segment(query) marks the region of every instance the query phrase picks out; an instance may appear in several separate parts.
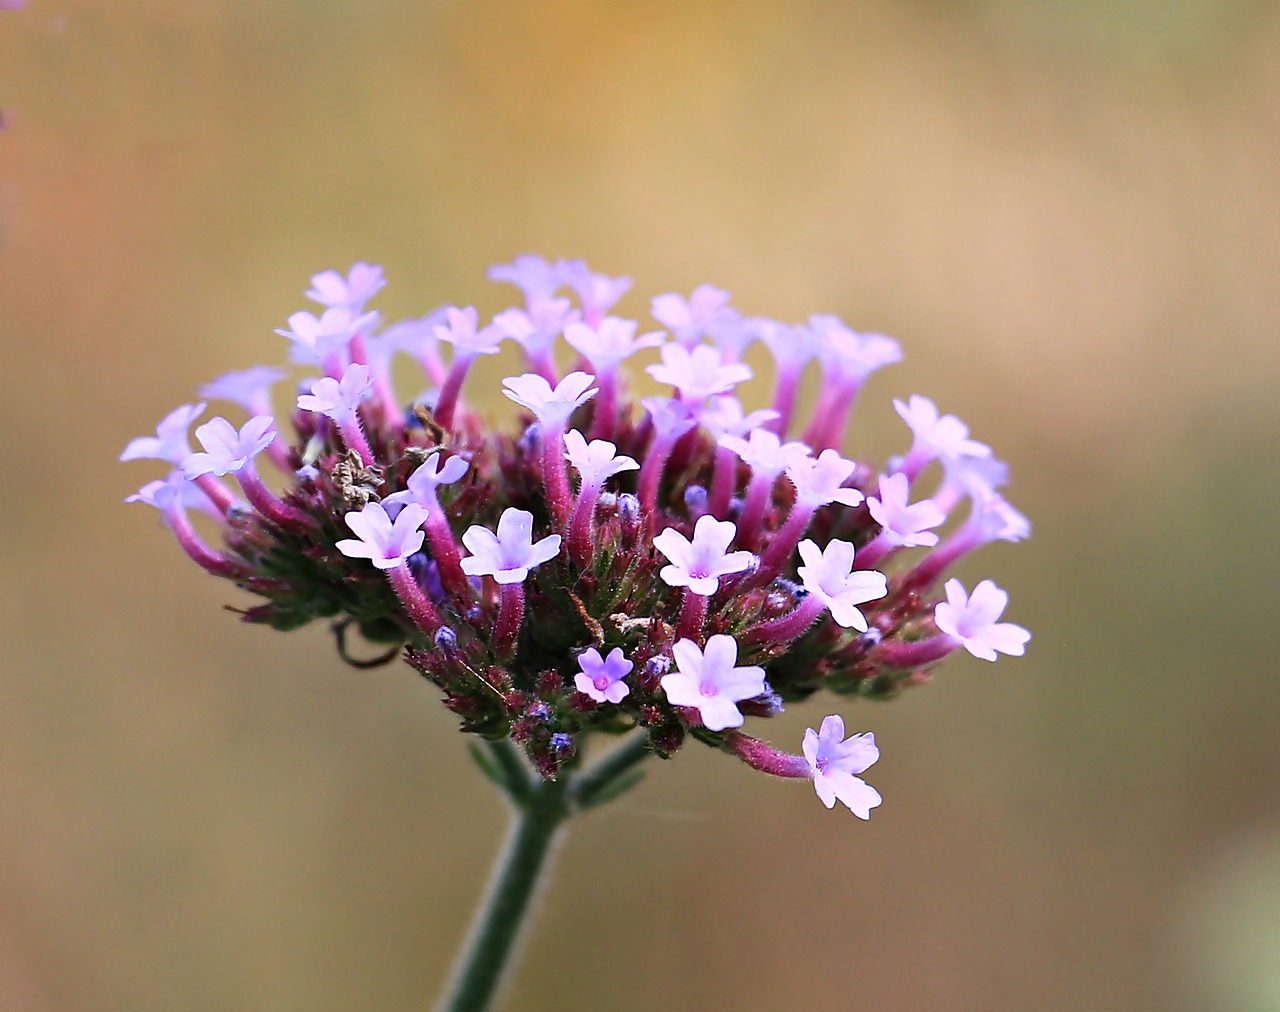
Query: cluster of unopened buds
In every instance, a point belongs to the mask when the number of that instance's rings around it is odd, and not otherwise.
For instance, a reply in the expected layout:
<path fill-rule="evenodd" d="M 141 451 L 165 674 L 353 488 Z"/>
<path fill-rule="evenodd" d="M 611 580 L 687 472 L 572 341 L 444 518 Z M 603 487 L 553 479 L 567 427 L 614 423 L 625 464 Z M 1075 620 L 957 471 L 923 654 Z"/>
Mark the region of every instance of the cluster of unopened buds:
<path fill-rule="evenodd" d="M 194 429 L 201 450 L 192 452 L 187 434 L 207 405 L 183 404 L 160 423 L 155 436 L 132 440 L 120 459 L 158 458 L 174 469 L 129 498 L 157 508 L 187 554 L 201 567 L 264 599 L 242 617 L 283 630 L 330 618 L 340 636 L 351 625 L 435 683 L 467 732 L 516 743 L 546 779 L 581 752 L 586 737 L 645 729 L 653 753 L 669 758 L 689 735 L 776 776 L 809 780 L 828 809 L 838 800 L 864 819 L 881 796 L 859 777 L 879 756 L 872 734 L 846 736 L 842 718 L 828 715 L 793 755 L 739 731 L 747 717 L 766 718 L 823 688 L 844 696 L 886 697 L 927 679 L 932 665 L 961 648 L 982 659 L 1023 652 L 1030 633 L 1000 620 L 1008 595 L 987 579 L 970 592 L 954 577 L 938 588 L 949 566 L 986 542 L 1027 537 L 1030 523 L 1000 495 L 1008 468 L 958 420 L 919 395 L 894 404 L 913 436 L 906 454 L 881 471 L 842 455 L 839 448 L 853 403 L 869 374 L 902 358 L 897 341 L 853 330 L 829 315 L 796 326 L 741 315 L 714 286 L 653 298 L 651 312 L 663 329 L 639 334 L 638 322 L 609 314 L 631 281 L 593 273 L 582 263 L 527 256 L 489 271 L 491 279 L 519 286 L 525 301 L 481 327 L 476 309 L 448 307 L 386 328 L 365 303 L 384 286 L 381 268 L 364 264 L 316 275 L 306 296 L 325 308 L 288 318 L 293 361 L 323 373 L 303 382 L 287 426 L 276 420 L 270 391 L 286 372 L 263 367 L 226 375 L 200 392 L 248 411 L 242 425 L 217 416 Z M 461 398 L 471 365 L 509 341 L 521 346 L 529 371 L 503 380 L 503 393 L 522 410 L 515 430 L 496 427 Z M 733 391 L 754 375 L 743 355 L 754 341 L 769 349 L 778 370 L 770 409 L 746 411 Z M 394 392 L 390 366 L 401 353 L 418 360 L 426 391 L 408 403 Z M 641 352 L 656 360 L 644 371 L 671 394 L 632 401 L 624 364 Z M 801 375 L 812 361 L 822 372 L 810 417 L 798 418 Z M 208 513 L 221 530 L 217 548 L 198 534 L 188 512 Z M 264 458 L 288 480 L 267 482 L 258 469 Z M 575 357 L 570 372 L 556 365 L 561 340 Z M 930 497 L 918 497 L 922 475 L 936 463 Z"/>

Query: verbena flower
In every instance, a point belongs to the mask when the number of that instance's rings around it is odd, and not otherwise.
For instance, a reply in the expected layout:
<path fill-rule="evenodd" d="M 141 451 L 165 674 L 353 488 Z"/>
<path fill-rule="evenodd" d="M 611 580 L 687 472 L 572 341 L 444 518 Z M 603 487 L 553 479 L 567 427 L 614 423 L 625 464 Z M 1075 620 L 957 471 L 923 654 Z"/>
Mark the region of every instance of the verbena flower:
<path fill-rule="evenodd" d="M 215 417 L 188 436 L 205 405 L 183 404 L 120 456 L 165 461 L 171 473 L 129 498 L 155 507 L 193 562 L 259 598 L 243 619 L 287 631 L 320 619 L 355 628 L 372 641 L 401 644 L 406 661 L 433 684 L 467 733 L 514 743 L 550 779 L 589 742 L 639 727 L 663 757 L 693 738 L 771 775 L 809 780 L 826 806 L 839 801 L 864 819 L 881 799 L 859 776 L 879 756 L 871 735 L 845 736 L 843 720 L 829 715 L 796 753 L 783 752 L 741 730 L 821 691 L 847 699 L 888 697 L 925 682 L 938 660 L 962 649 L 987 660 L 1024 651 L 1030 633 L 1001 619 L 1008 595 L 985 579 L 969 594 L 947 571 L 988 542 L 1026 538 L 1031 524 L 1003 497 L 1009 469 L 958 420 L 919 395 L 895 404 L 914 435 L 904 458 L 881 466 L 841 454 L 849 407 L 878 369 L 902 358 L 897 342 L 819 315 L 797 324 L 741 315 L 713 286 L 652 300 L 655 322 L 673 336 L 613 313 L 631 281 L 593 272 L 579 261 L 523 257 L 490 271 L 491 278 L 518 286 L 524 298 L 482 327 L 475 309 L 451 307 L 378 331 L 378 315 L 364 308 L 383 286 L 382 268 L 367 264 L 316 274 L 306 294 L 325 308 L 292 315 L 286 332 L 308 377 L 287 418 L 269 403 L 280 370 L 261 368 L 225 376 L 202 391 L 250 412 L 242 424 Z M 522 409 L 491 419 L 461 398 L 473 360 L 518 342 L 528 371 L 504 379 L 502 392 Z M 740 357 L 752 339 L 766 343 L 778 366 L 770 403 L 745 408 L 733 391 L 753 374 Z M 389 363 L 402 351 L 422 366 L 418 400 L 397 395 Z M 629 380 L 646 369 L 670 393 L 636 402 Z M 798 397 L 802 374 L 816 358 L 825 380 L 812 404 Z M 561 339 L 596 373 L 561 371 L 554 352 Z M 192 508 L 211 514 L 217 536 L 206 541 L 186 518 Z M 256 469 L 277 468 L 271 491 Z"/>

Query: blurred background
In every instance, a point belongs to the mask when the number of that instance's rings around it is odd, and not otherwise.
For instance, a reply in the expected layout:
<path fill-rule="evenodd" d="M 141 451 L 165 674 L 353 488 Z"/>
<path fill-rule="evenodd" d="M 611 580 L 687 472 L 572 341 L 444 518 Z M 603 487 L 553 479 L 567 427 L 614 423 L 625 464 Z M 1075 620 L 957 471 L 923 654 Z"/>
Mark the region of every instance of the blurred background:
<path fill-rule="evenodd" d="M 324 628 L 283 635 L 240 625 L 222 607 L 247 600 L 188 564 L 150 510 L 120 503 L 160 468 L 115 462 L 121 448 L 217 374 L 283 357 L 282 327 L 314 272 L 364 259 L 384 264 L 391 283 L 375 304 L 393 319 L 452 301 L 496 312 L 516 296 L 485 281 L 485 267 L 523 252 L 576 257 L 637 282 L 621 311 L 642 316 L 650 295 L 708 281 L 729 289 L 743 311 L 794 320 L 822 310 L 902 340 L 907 362 L 876 375 L 859 402 L 847 450 L 877 460 L 906 446 L 889 399 L 920 391 L 961 416 L 1015 468 L 1010 498 L 1035 521 L 1033 540 L 979 552 L 960 575 L 993 578 L 1012 593 L 1008 617 L 1035 632 L 1026 658 L 947 663 L 933 684 L 889 704 L 839 703 L 853 728 L 875 730 L 884 756 L 868 777 L 887 799 L 868 825 L 698 746 L 657 767 L 635 793 L 575 825 L 507 1005 L 510 1009 L 1272 1010 L 1280 1006 L 1280 654 L 1275 643 L 1280 502 L 1280 5 L 1250 0 L 909 2 L 590 0 L 319 3 L 300 0 L 30 0 L 26 11 L 0 11 L 0 421 L 9 449 L 0 540 L 0 1008 L 28 1012 L 132 1009 L 396 1010 L 428 1007 L 455 950 L 503 831 L 504 810 L 469 763 L 454 720 L 407 666 L 361 672 L 340 665 Z M 835 707 L 820 699 L 766 729 L 782 743 Z"/>

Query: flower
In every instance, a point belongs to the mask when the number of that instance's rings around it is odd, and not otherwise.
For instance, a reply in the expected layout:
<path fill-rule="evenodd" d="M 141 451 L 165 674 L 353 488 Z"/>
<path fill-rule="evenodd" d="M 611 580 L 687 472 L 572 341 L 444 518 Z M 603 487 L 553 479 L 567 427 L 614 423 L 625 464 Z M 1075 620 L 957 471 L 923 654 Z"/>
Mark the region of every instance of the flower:
<path fill-rule="evenodd" d="M 456 354 L 469 357 L 484 354 L 497 354 L 498 346 L 508 335 L 501 327 L 491 324 L 478 330 L 478 314 L 474 307 L 459 309 L 455 307 L 445 307 L 446 325 L 436 325 L 434 332 L 437 339 L 453 345 Z"/>
<path fill-rule="evenodd" d="M 696 416 L 691 408 L 682 402 L 662 397 L 650 397 L 642 400 L 641 405 L 649 414 L 655 435 L 666 440 L 674 440 L 696 425 Z"/>
<path fill-rule="evenodd" d="M 998 652 L 1014 656 L 1022 656 L 1031 635 L 1026 629 L 1013 624 L 996 622 L 1008 604 L 1008 594 L 990 580 L 983 580 L 974 589 L 973 594 L 968 596 L 960 580 L 952 578 L 945 583 L 947 600 L 938 604 L 935 610 L 935 623 L 942 632 L 957 641 L 973 656 L 994 662 Z"/>
<path fill-rule="evenodd" d="M 400 566 L 422 548 L 425 536 L 420 529 L 428 511 L 420 505 L 411 503 L 402 508 L 393 523 L 382 503 L 370 502 L 357 512 L 348 512 L 344 518 L 348 527 L 356 534 L 357 538 L 338 541 L 334 546 L 344 555 L 351 558 L 368 558 L 379 570 L 389 570 Z"/>
<path fill-rule="evenodd" d="M 559 260 L 555 267 L 560 280 L 577 294 L 588 317 L 598 317 L 608 312 L 633 284 L 629 277 L 612 277 L 591 271 L 583 260 Z"/>
<path fill-rule="evenodd" d="M 323 414 L 339 422 L 354 418 L 360 404 L 368 395 L 372 388 L 372 377 L 369 368 L 362 364 L 350 364 L 344 371 L 340 380 L 329 377 L 324 377 L 311 383 L 310 394 L 300 395 L 297 399 L 298 409 Z"/>
<path fill-rule="evenodd" d="M 379 317 L 376 312 L 360 315 L 345 307 L 326 309 L 319 318 L 307 311 L 294 313 L 288 319 L 289 329 L 277 329 L 276 333 L 290 339 L 293 344 L 293 357 L 295 361 L 306 364 L 323 364 L 332 357 L 345 352 L 352 338 L 356 333 L 374 328 Z"/>
<path fill-rule="evenodd" d="M 202 402 L 197 404 L 183 404 L 170 413 L 158 424 L 155 437 L 139 437 L 130 441 L 120 456 L 120 461 L 154 458 L 180 465 L 191 453 L 187 435 L 190 426 L 205 410 L 206 404 Z"/>
<path fill-rule="evenodd" d="M 732 451 L 752 469 L 753 474 L 771 477 L 782 473 L 790 467 L 804 468 L 804 461 L 810 456 L 810 449 L 807 444 L 799 441 L 783 442 L 775 433 L 757 428 L 750 432 L 746 439 L 733 435 L 722 435 L 718 441 L 720 445 Z"/>
<path fill-rule="evenodd" d="M 286 375 L 286 370 L 259 366 L 246 370 L 227 373 L 200 388 L 200 395 L 209 399 L 224 400 L 240 405 L 253 415 L 270 414 L 270 388 Z"/>
<path fill-rule="evenodd" d="M 597 702 L 620 703 L 629 693 L 631 688 L 622 680 L 634 667 L 633 662 L 625 658 L 622 648 L 614 647 L 604 660 L 595 648 L 587 648 L 577 658 L 581 671 L 575 675 L 574 683 L 577 689 Z"/>
<path fill-rule="evenodd" d="M 937 457 L 952 459 L 963 457 L 985 457 L 991 455 L 991 449 L 988 445 L 968 438 L 969 428 L 955 415 L 940 415 L 933 401 L 920 395 L 912 395 L 907 403 L 897 399 L 893 401 L 895 409 L 911 430 L 917 447 L 931 459 Z"/>
<path fill-rule="evenodd" d="M 506 336 L 514 340 L 523 347 L 528 355 L 535 359 L 548 355 L 557 337 L 571 324 L 575 324 L 580 318 L 578 311 L 572 308 L 568 298 L 550 298 L 539 297 L 531 299 L 528 310 L 516 308 L 505 310 L 494 317 L 493 324 Z"/>
<path fill-rule="evenodd" d="M 887 580 L 883 573 L 872 571 L 853 571 L 855 551 L 853 544 L 839 540 L 831 540 L 825 548 L 820 548 L 816 542 L 806 539 L 797 546 L 805 565 L 798 566 L 798 573 L 806 590 L 820 599 L 840 626 L 866 632 L 868 627 L 865 617 L 856 606 L 863 603 L 884 598 L 887 592 Z"/>
<path fill-rule="evenodd" d="M 560 287 L 561 279 L 559 270 L 545 259 L 536 255 L 522 255 L 517 257 L 513 263 L 492 266 L 488 272 L 488 277 L 495 282 L 506 282 L 519 286 L 529 300 L 551 296 Z"/>
<path fill-rule="evenodd" d="M 462 536 L 463 545 L 473 554 L 461 561 L 462 571 L 471 576 L 491 575 L 500 584 L 519 584 L 527 578 L 529 571 L 557 556 L 560 550 L 561 536 L 553 534 L 534 543 L 532 539 L 533 515 L 526 511 L 508 507 L 499 518 L 496 535 L 485 527 L 477 525 L 470 527 Z"/>
<path fill-rule="evenodd" d="M 665 334 L 659 330 L 636 337 L 637 322 L 609 316 L 601 320 L 597 327 L 577 322 L 566 326 L 564 332 L 566 342 L 583 356 L 600 372 L 612 371 L 622 362 L 641 350 L 662 345 L 665 340 Z"/>
<path fill-rule="evenodd" d="M 589 389 L 595 377 L 582 372 L 572 372 L 563 378 L 554 389 L 544 377 L 533 373 L 503 379 L 504 395 L 534 414 L 545 430 L 554 431 L 562 429 L 574 411 L 593 397 L 597 390 Z"/>
<path fill-rule="evenodd" d="M 639 469 L 639 462 L 628 456 L 618 456 L 615 444 L 604 440 L 593 440 L 588 444 L 585 438 L 576 429 L 565 433 L 565 457 L 578 473 L 584 486 L 600 486 L 610 477 L 626 471 Z"/>
<path fill-rule="evenodd" d="M 275 440 L 274 419 L 270 416 L 263 415 L 252 418 L 238 431 L 225 418 L 217 417 L 198 427 L 194 433 L 206 452 L 191 453 L 182 465 L 186 478 L 193 479 L 205 474 L 224 475 L 239 471 Z"/>
<path fill-rule="evenodd" d="M 864 495 L 856 489 L 845 487 L 844 483 L 856 470 L 856 464 L 843 458 L 832 448 L 823 451 L 817 459 L 801 458 L 787 465 L 786 473 L 795 487 L 798 501 L 814 507 L 837 502 L 850 506 L 856 506 L 862 503 Z"/>
<path fill-rule="evenodd" d="M 890 475 L 881 475 L 879 479 L 879 497 L 867 498 L 867 507 L 872 517 L 882 528 L 880 536 L 895 546 L 911 547 L 932 546 L 938 542 L 938 535 L 928 530 L 943 523 L 947 517 L 932 500 L 927 499 L 908 505 L 910 491 L 907 476 L 901 472 Z"/>
<path fill-rule="evenodd" d="M 745 720 L 736 703 L 762 695 L 767 691 L 764 669 L 757 666 L 737 666 L 738 645 L 732 636 L 717 634 L 707 640 L 705 651 L 689 639 L 678 640 L 671 648 L 676 668 L 661 678 L 660 685 L 669 702 L 674 705 L 697 708 L 704 727 L 711 731 L 740 727 Z"/>
<path fill-rule="evenodd" d="M 837 715 L 829 715 L 823 719 L 820 730 L 806 729 L 802 750 L 811 771 L 815 791 L 828 810 L 839 800 L 861 819 L 869 819 L 871 810 L 883 802 L 880 794 L 856 775 L 862 773 L 878 760 L 879 752 L 872 733 L 857 734 L 845 739 L 843 719 Z"/>
<path fill-rule="evenodd" d="M 679 344 L 668 344 L 661 347 L 662 363 L 645 368 L 656 381 L 675 387 L 683 400 L 697 402 L 715 394 L 726 393 L 739 383 L 752 378 L 751 368 L 743 363 L 724 363 L 718 350 L 710 346 L 700 345 L 691 350 Z"/>
<path fill-rule="evenodd" d="M 845 379 L 859 382 L 872 372 L 882 367 L 902 361 L 903 356 L 899 342 L 882 334 L 869 333 L 861 334 L 852 330 L 836 317 L 828 315 L 810 316 L 809 327 L 817 343 L 819 354 L 827 365 Z"/>
<path fill-rule="evenodd" d="M 406 490 L 387 496 L 383 501 L 384 505 L 400 507 L 410 503 L 417 503 L 431 510 L 439 508 L 437 487 L 455 483 L 468 471 L 469 463 L 466 459 L 456 454 L 443 459 L 443 455 L 437 453 L 428 458 L 408 477 Z"/>
<path fill-rule="evenodd" d="M 718 395 L 708 399 L 698 414 L 699 421 L 718 442 L 726 436 L 737 437 L 747 435 L 766 423 L 778 417 L 778 412 L 771 409 L 759 409 L 746 414 L 738 397 L 730 395 Z"/>
<path fill-rule="evenodd" d="M 660 571 L 661 580 L 674 587 L 687 587 L 692 593 L 702 596 L 710 596 L 718 590 L 720 577 L 743 571 L 751 566 L 756 557 L 749 551 L 726 552 L 738 532 L 733 521 L 719 521 L 705 513 L 695 524 L 692 542 L 673 528 L 668 528 L 654 537 L 653 543 L 671 562 Z"/>
<path fill-rule="evenodd" d="M 676 293 L 670 293 L 657 296 L 652 300 L 652 316 L 671 330 L 677 341 L 686 348 L 694 346 L 710 329 L 718 319 L 728 312 L 729 293 L 708 284 L 703 284 L 696 288 L 688 300 Z"/>
<path fill-rule="evenodd" d="M 305 293 L 308 298 L 327 307 L 346 309 L 356 314 L 362 312 L 365 303 L 385 285 L 382 267 L 358 261 L 351 268 L 346 279 L 336 271 L 328 270 L 314 275 L 311 279 L 311 288 Z"/>

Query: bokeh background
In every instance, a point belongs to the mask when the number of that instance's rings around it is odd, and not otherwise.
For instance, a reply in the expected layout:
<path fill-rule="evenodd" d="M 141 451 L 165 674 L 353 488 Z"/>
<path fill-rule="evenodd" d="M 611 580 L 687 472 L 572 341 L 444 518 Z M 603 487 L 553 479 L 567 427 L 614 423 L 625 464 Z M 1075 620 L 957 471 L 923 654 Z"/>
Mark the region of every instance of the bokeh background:
<path fill-rule="evenodd" d="M 921 391 L 962 416 L 1015 467 L 1011 497 L 1037 524 L 1030 543 L 990 547 L 964 567 L 1011 590 L 1010 617 L 1036 633 L 1026 658 L 947 663 L 934 684 L 887 705 L 845 704 L 852 725 L 876 731 L 885 756 L 870 777 L 887 799 L 867 825 L 697 746 L 573 830 L 507 1005 L 510 1009 L 1272 1010 L 1280 1006 L 1280 668 L 1275 640 L 1280 503 L 1280 6 L 1251 0 L 975 0 L 968 2 L 597 0 L 307 2 L 303 0 L 31 0 L 25 11 L 0 11 L 0 422 L 6 457 L 0 552 L 0 1008 L 29 1012 L 134 1009 L 402 1010 L 427 1007 L 455 950 L 503 830 L 504 811 L 468 762 L 453 719 L 407 667 L 358 672 L 340 665 L 323 628 L 282 635 L 240 625 L 221 606 L 244 601 L 185 562 L 152 512 L 120 501 L 159 470 L 115 461 L 122 447 L 214 375 L 282 356 L 281 327 L 314 271 L 363 259 L 385 264 L 391 283 L 377 303 L 393 319 L 452 301 L 497 311 L 515 294 L 484 281 L 485 266 L 527 251 L 578 257 L 637 282 L 622 309 L 643 315 L 649 295 L 711 281 L 731 290 L 744 311 L 795 319 L 823 310 L 902 339 L 908 361 L 875 376 L 857 410 L 847 449 L 877 459 L 906 445 L 889 398 Z M 777 726 L 782 741 L 828 711 L 816 701 Z"/>

